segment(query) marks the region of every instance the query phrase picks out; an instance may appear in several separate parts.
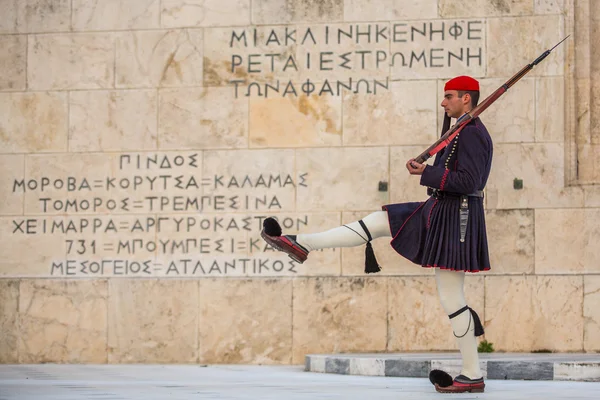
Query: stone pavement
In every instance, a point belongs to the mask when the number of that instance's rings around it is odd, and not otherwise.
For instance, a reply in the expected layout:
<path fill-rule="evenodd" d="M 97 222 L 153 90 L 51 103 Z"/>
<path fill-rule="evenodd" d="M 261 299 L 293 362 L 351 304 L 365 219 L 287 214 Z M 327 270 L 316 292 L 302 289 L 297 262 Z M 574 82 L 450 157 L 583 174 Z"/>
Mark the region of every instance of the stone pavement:
<path fill-rule="evenodd" d="M 401 377 L 427 378 L 431 369 L 441 369 L 455 376 L 459 374 L 461 365 L 459 352 L 451 353 L 400 353 L 307 355 L 305 365 L 307 371 L 355 375 Z M 592 353 L 481 353 L 480 357 L 480 365 L 484 378 L 488 379 L 515 380 L 563 380 L 586 381 L 600 381 L 600 354 Z"/>
<path fill-rule="evenodd" d="M 470 394 L 450 395 L 436 393 L 427 379 L 419 378 L 373 377 L 304 372 L 303 366 L 251 366 L 229 365 L 225 366 L 171 365 L 45 365 L 0 365 L 0 400 L 46 400 L 101 399 L 105 400 L 138 399 L 150 400 L 155 399 L 183 400 L 188 399 L 273 399 L 290 400 L 303 399 L 386 400 L 417 399 L 421 400 L 450 398 L 455 399 L 493 399 L 502 400 L 525 399 L 599 399 L 600 383 L 592 382 L 490 380 L 486 382 L 486 392 L 482 394 Z"/>

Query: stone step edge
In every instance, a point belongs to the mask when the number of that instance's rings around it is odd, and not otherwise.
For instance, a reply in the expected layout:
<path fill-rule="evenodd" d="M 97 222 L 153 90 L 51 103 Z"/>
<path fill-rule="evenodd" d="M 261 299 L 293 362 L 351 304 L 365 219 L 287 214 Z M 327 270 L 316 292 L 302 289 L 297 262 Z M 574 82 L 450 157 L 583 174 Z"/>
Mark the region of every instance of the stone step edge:
<path fill-rule="evenodd" d="M 460 372 L 460 360 L 454 359 L 434 360 L 414 360 L 393 358 L 393 359 L 361 357 L 321 355 L 306 355 L 305 360 L 305 371 L 310 372 L 370 376 L 402 377 L 427 378 L 429 373 L 432 369 L 441 369 L 456 377 Z M 548 380 L 571 381 L 600 381 L 600 360 L 596 362 L 584 361 L 577 362 L 535 361 L 518 361 L 480 360 L 480 366 L 485 379 L 512 380 Z"/>

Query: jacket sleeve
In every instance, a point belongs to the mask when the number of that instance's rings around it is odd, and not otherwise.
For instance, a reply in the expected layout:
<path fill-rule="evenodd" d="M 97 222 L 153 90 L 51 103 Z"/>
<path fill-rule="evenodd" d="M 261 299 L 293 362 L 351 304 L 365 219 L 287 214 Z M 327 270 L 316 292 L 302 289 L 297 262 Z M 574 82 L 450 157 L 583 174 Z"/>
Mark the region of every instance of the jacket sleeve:
<path fill-rule="evenodd" d="M 448 170 L 442 165 L 433 166 L 427 165 L 421 177 L 420 184 L 424 186 L 451 192 L 466 194 L 472 193 L 480 188 L 482 182 L 482 178 L 486 170 L 490 151 L 489 146 L 484 137 L 475 126 L 467 126 L 460 132 L 459 138 L 456 170 Z"/>

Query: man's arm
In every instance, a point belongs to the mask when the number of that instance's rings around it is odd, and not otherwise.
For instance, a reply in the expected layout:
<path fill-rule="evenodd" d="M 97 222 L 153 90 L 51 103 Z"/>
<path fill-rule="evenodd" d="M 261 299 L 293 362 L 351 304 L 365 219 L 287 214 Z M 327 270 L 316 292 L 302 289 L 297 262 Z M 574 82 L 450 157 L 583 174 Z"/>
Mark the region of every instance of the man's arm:
<path fill-rule="evenodd" d="M 420 181 L 421 185 L 452 192 L 467 194 L 471 193 L 479 189 L 482 177 L 485 171 L 490 149 L 488 144 L 484 137 L 475 126 L 468 126 L 463 129 L 458 137 L 459 145 L 456 170 L 448 170 L 441 166 L 424 166 Z"/>

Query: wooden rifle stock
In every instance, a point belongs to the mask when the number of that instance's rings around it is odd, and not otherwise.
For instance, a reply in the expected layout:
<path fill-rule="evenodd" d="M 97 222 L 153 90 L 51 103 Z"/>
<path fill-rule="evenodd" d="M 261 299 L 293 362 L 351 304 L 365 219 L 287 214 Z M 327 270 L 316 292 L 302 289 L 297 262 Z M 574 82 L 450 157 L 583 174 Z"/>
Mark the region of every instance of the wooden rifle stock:
<path fill-rule="evenodd" d="M 511 87 L 530 71 L 536 65 L 549 55 L 551 51 L 567 39 L 570 35 L 562 40 L 552 48 L 546 51 L 530 64 L 528 64 L 485 99 L 477 106 L 469 112 L 460 117 L 454 125 L 448 130 L 433 144 L 422 153 L 415 158 L 415 162 L 423 163 L 436 154 L 449 144 L 464 127 L 468 123 L 475 118 L 485 110 L 500 97 Z"/>

